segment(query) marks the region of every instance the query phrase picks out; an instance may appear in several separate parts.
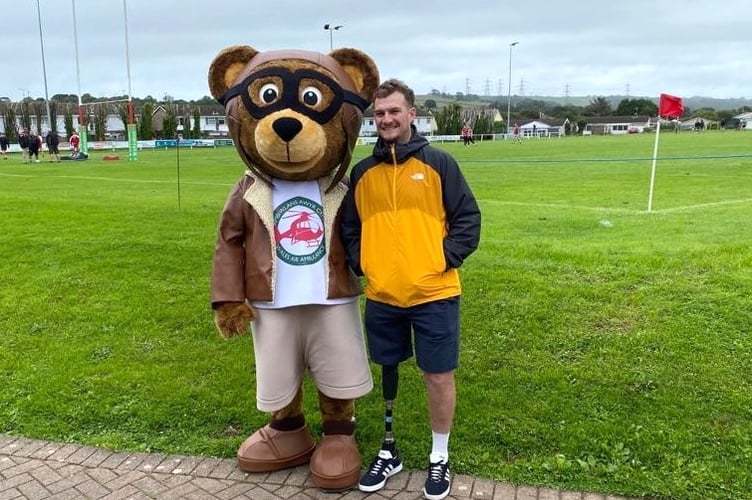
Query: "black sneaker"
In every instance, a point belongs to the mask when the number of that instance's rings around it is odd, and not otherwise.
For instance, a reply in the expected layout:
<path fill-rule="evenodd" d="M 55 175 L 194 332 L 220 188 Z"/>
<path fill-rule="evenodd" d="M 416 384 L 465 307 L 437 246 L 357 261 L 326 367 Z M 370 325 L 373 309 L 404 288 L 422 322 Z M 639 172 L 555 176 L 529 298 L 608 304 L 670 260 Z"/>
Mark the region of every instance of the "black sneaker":
<path fill-rule="evenodd" d="M 358 486 L 359 490 L 365 492 L 373 492 L 382 489 L 385 485 L 388 478 L 396 474 L 402 470 L 402 463 L 400 455 L 396 445 L 392 444 L 383 444 L 381 449 L 371 463 L 368 469 L 359 481 Z"/>
<path fill-rule="evenodd" d="M 423 490 L 424 497 L 430 500 L 440 500 L 446 497 L 450 491 L 450 471 L 448 458 L 439 456 L 432 454 L 429 460 L 429 464 L 428 475 Z"/>

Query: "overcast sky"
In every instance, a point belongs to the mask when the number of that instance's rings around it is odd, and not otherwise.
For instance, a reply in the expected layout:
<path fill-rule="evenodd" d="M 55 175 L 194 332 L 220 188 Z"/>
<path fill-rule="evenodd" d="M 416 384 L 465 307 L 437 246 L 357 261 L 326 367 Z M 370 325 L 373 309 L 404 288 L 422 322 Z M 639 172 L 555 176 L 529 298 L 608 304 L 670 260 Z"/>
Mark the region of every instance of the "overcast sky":
<path fill-rule="evenodd" d="M 209 94 L 206 79 L 208 65 L 219 50 L 230 45 L 247 44 L 261 50 L 293 48 L 329 52 L 331 35 L 334 47 L 354 47 L 365 51 L 377 62 L 382 78 L 401 77 L 421 95 L 437 91 L 506 96 L 509 90 L 510 43 L 519 42 L 511 51 L 511 93 L 515 95 L 588 96 L 624 95 L 657 97 L 662 92 L 687 97 L 752 98 L 752 30 L 749 23 L 752 4 L 749 0 L 521 0 L 509 1 L 423 0 L 367 2 L 352 0 L 216 0 L 126 0 L 125 9 L 123 0 L 39 0 L 45 65 L 42 61 L 37 0 L 2 0 L 0 38 L 3 49 L 0 73 L 0 95 L 16 101 L 25 96 L 45 97 L 43 66 L 46 70 L 48 94 L 78 94 L 73 6 L 75 2 L 81 92 L 101 97 L 129 93 L 128 64 L 130 60 L 130 93 L 137 97 L 196 99 Z M 338 31 L 325 31 L 324 24 L 342 25 Z M 126 56 L 126 14 L 129 58 Z"/>

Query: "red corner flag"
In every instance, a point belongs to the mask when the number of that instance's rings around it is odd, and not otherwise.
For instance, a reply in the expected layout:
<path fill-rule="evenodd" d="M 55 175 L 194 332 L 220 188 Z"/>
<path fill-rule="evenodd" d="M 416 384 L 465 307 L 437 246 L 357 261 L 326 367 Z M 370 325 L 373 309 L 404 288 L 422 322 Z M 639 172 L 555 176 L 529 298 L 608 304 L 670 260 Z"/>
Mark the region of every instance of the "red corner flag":
<path fill-rule="evenodd" d="M 676 118 L 681 116 L 684 111 L 683 100 L 679 97 L 667 94 L 660 94 L 659 107 L 658 113 L 660 117 Z"/>

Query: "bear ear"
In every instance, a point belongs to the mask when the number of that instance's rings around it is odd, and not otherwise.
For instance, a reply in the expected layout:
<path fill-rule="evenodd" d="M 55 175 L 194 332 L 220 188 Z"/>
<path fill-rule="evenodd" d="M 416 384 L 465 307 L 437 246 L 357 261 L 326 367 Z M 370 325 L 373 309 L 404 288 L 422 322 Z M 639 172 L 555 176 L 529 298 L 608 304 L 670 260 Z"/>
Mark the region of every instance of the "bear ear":
<path fill-rule="evenodd" d="M 343 48 L 332 51 L 329 55 L 339 63 L 350 77 L 354 83 L 356 92 L 370 103 L 379 84 L 379 71 L 374 61 L 365 53 L 353 48 Z"/>
<path fill-rule="evenodd" d="M 259 51 L 249 46 L 242 46 L 238 45 L 228 47 L 219 52 L 210 65 L 208 77 L 209 88 L 212 95 L 215 99 L 219 99 L 232 86 L 247 64 Z"/>

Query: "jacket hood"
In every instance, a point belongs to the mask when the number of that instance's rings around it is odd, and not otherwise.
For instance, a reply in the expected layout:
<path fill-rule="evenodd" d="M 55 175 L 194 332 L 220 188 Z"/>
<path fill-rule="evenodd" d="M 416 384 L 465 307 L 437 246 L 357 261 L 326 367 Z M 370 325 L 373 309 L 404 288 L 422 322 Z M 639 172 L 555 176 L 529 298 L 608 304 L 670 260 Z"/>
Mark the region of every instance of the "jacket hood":
<path fill-rule="evenodd" d="M 395 159 L 397 164 L 403 163 L 411 156 L 429 144 L 427 139 L 418 133 L 415 125 L 411 125 L 411 138 L 407 144 L 393 143 L 388 143 L 381 138 L 378 139 L 373 150 L 373 155 L 376 159 L 388 163 L 393 163 Z M 394 146 L 394 159 L 392 156 L 392 146 Z"/>

